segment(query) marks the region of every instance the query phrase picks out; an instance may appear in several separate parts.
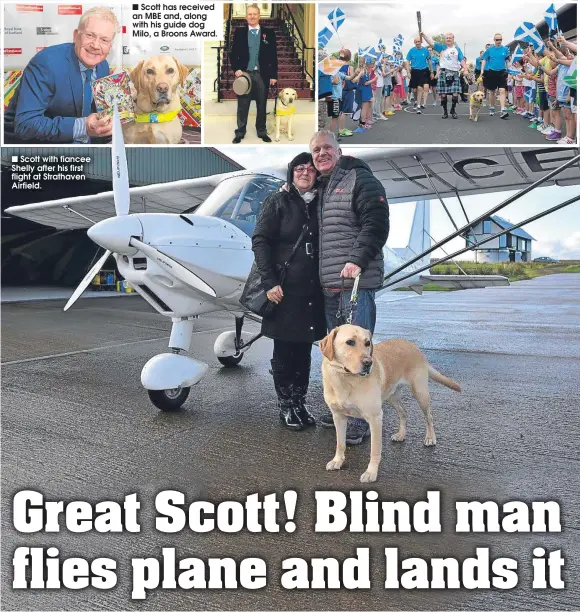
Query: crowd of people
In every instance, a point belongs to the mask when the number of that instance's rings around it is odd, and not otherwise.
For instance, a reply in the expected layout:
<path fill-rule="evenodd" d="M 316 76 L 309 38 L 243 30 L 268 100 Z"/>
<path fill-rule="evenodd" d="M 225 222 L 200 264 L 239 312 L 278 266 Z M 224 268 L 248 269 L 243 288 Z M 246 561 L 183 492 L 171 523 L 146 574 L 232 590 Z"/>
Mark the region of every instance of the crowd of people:
<path fill-rule="evenodd" d="M 504 120 L 515 114 L 528 120 L 530 129 L 537 129 L 547 140 L 563 144 L 576 143 L 576 118 L 577 92 L 565 79 L 576 55 L 577 45 L 560 36 L 553 40 L 546 40 L 542 53 L 535 53 L 530 46 L 519 61 L 513 61 L 511 49 L 504 45 L 502 34 L 497 34 L 474 62 L 468 61 L 452 33 L 444 34 L 444 42 L 435 42 L 423 31 L 414 40 L 414 45 L 405 56 L 400 52 L 377 59 L 371 56 L 361 57 L 354 63 L 350 48 L 341 48 L 339 57 L 347 63 L 332 78 L 332 93 L 327 99 L 328 128 L 340 139 L 370 131 L 377 122 L 396 120 L 397 112 L 406 109 L 420 115 L 430 102 L 433 106 L 442 105 L 442 119 L 458 119 L 457 106 L 460 102 L 469 103 L 471 94 L 481 90 L 490 116 L 496 116 L 496 105 L 499 101 L 499 117 Z M 345 122 L 348 117 L 359 123 L 352 131 Z"/>

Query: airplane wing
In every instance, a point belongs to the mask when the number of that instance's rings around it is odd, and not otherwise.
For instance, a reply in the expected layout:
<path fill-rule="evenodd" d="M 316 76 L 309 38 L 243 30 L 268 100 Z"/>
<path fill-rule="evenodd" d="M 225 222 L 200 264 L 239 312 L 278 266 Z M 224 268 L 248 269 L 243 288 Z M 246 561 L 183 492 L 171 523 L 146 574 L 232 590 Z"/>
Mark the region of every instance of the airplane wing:
<path fill-rule="evenodd" d="M 7 208 L 4 212 L 15 216 L 22 217 L 58 229 L 77 229 L 90 227 L 92 224 L 115 215 L 113 191 L 91 195 L 67 198 Z M 204 201 L 220 181 L 235 173 L 226 173 L 211 176 L 131 188 L 130 193 L 130 212 L 169 213 L 180 213 L 196 207 Z"/>
<path fill-rule="evenodd" d="M 536 181 L 578 154 L 578 149 L 548 148 L 410 148 L 383 148 L 349 149 L 348 153 L 366 161 L 385 187 L 389 203 L 424 200 L 438 197 L 431 180 L 442 197 L 462 196 L 522 188 Z M 131 212 L 144 212 L 182 213 L 195 207 L 204 200 L 219 182 L 235 174 L 268 172 L 284 177 L 287 169 L 281 165 L 205 177 L 158 184 L 130 189 Z M 59 229 L 85 228 L 96 222 L 115 214 L 112 192 L 57 200 L 8 208 L 4 212 Z M 573 165 L 545 185 L 580 185 L 580 165 Z"/>
<path fill-rule="evenodd" d="M 550 148 L 457 148 L 418 149 L 420 148 L 397 149 L 394 155 L 389 155 L 389 149 L 376 148 L 357 151 L 351 154 L 366 161 L 376 176 L 384 185 L 389 203 L 433 199 L 437 197 L 437 192 L 443 197 L 466 196 L 475 194 L 521 189 L 537 181 L 566 162 L 578 155 L 578 149 Z M 544 184 L 564 186 L 580 184 L 580 164 L 575 164 Z M 430 176 L 437 191 L 433 187 L 426 173 Z"/>

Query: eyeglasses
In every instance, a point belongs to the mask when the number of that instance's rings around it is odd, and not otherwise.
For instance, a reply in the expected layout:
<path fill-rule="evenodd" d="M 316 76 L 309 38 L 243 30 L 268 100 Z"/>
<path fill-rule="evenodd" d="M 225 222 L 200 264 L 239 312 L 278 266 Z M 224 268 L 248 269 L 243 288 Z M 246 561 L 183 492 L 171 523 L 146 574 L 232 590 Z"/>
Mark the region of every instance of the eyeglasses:
<path fill-rule="evenodd" d="M 84 37 L 87 42 L 94 43 L 98 42 L 105 47 L 110 47 L 112 44 L 112 39 L 105 38 L 99 37 L 94 33 L 90 33 L 80 32 L 80 35 Z"/>
<path fill-rule="evenodd" d="M 294 167 L 294 171 L 299 174 L 302 174 L 306 172 L 310 173 L 314 173 L 316 172 L 316 168 L 312 166 L 301 165 Z"/>

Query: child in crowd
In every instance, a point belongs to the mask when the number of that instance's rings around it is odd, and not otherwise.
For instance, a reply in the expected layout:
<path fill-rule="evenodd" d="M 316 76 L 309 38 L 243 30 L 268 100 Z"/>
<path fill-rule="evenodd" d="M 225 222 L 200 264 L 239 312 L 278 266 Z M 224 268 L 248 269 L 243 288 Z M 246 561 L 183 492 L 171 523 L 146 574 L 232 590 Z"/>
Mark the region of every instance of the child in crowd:
<path fill-rule="evenodd" d="M 382 114 L 386 117 L 389 117 L 395 115 L 391 101 L 391 95 L 393 87 L 393 78 L 394 72 L 392 64 L 385 59 L 384 66 L 384 79 L 383 102 Z"/>
<path fill-rule="evenodd" d="M 349 63 L 341 67 L 342 68 L 338 71 L 344 75 L 342 93 L 342 108 L 339 117 L 339 137 L 349 137 L 353 135 L 352 131 L 346 128 L 345 123 L 346 116 L 353 116 L 354 108 L 356 84 L 353 83 L 354 73 L 353 67 Z M 350 63 L 352 57 L 350 49 L 342 48 L 339 54 L 340 59 Z"/>

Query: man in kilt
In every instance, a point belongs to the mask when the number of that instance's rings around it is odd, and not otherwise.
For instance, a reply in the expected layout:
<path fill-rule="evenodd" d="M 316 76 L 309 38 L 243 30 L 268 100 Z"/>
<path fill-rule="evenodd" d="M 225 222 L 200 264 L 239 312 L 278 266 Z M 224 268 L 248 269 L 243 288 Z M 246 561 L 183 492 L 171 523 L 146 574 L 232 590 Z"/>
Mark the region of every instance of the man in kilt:
<path fill-rule="evenodd" d="M 451 94 L 452 98 L 451 115 L 453 119 L 457 119 L 456 107 L 459 97 L 462 92 L 460 73 L 467 74 L 466 60 L 462 51 L 455 43 L 454 35 L 451 33 L 445 33 L 445 44 L 439 43 L 434 43 L 432 39 L 422 31 L 421 35 L 428 45 L 436 51 L 440 53 L 440 71 L 437 86 L 438 91 L 441 97 L 441 104 L 443 108 L 443 120 L 449 117 L 447 108 L 448 108 L 447 96 Z"/>

